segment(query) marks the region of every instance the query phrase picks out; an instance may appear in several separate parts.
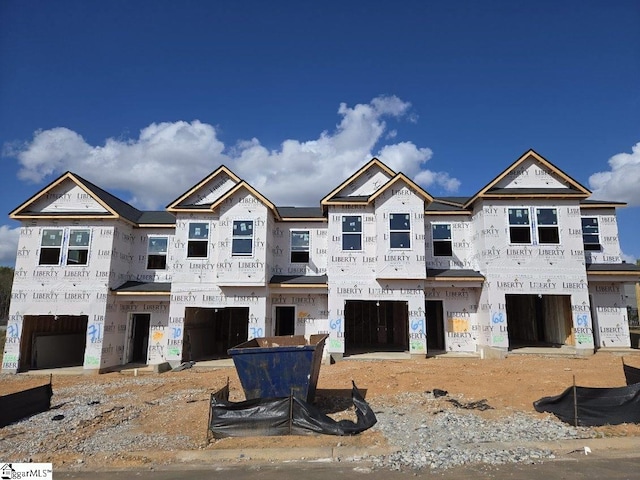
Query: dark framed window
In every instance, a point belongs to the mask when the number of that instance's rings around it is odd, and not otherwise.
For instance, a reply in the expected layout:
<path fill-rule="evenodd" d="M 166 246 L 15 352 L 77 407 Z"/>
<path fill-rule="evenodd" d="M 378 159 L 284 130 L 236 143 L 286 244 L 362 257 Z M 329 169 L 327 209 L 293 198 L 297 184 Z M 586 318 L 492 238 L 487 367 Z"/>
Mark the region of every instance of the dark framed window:
<path fill-rule="evenodd" d="M 237 256 L 251 256 L 253 253 L 253 221 L 245 220 L 240 221 L 233 221 L 232 248 L 232 255 Z"/>
<path fill-rule="evenodd" d="M 59 265 L 61 256 L 63 236 L 63 229 L 44 229 L 42 232 L 40 253 L 39 258 L 39 265 Z"/>
<path fill-rule="evenodd" d="M 584 248 L 585 251 L 598 251 L 602 249 L 599 236 L 599 223 L 597 217 L 582 217 L 582 233 Z"/>
<path fill-rule="evenodd" d="M 303 230 L 291 230 L 291 263 L 309 263 L 310 239 L 309 231 Z"/>
<path fill-rule="evenodd" d="M 531 224 L 529 216 L 529 208 L 509 208 L 508 212 L 510 243 L 515 244 L 531 244 Z"/>
<path fill-rule="evenodd" d="M 152 270 L 165 270 L 167 262 L 168 237 L 151 237 L 148 239 L 147 262 L 147 269 Z"/>
<path fill-rule="evenodd" d="M 389 215 L 390 246 L 391 249 L 411 249 L 411 229 L 410 214 L 401 214 L 395 213 Z"/>
<path fill-rule="evenodd" d="M 358 251 L 362 250 L 362 216 L 342 216 L 342 250 Z"/>
<path fill-rule="evenodd" d="M 209 232 L 209 224 L 204 222 L 195 222 L 193 223 L 189 223 L 189 229 L 187 247 L 187 258 L 207 258 L 208 254 Z"/>
<path fill-rule="evenodd" d="M 559 234 L 557 209 L 553 208 L 540 208 L 536 210 L 537 223 L 538 243 L 541 244 L 560 244 Z"/>
<path fill-rule="evenodd" d="M 432 233 L 433 255 L 436 256 L 453 256 L 452 247 L 451 224 L 432 224 Z"/>
<path fill-rule="evenodd" d="M 70 229 L 69 240 L 67 248 L 67 256 L 66 265 L 88 265 L 88 257 L 91 233 L 89 229 Z"/>

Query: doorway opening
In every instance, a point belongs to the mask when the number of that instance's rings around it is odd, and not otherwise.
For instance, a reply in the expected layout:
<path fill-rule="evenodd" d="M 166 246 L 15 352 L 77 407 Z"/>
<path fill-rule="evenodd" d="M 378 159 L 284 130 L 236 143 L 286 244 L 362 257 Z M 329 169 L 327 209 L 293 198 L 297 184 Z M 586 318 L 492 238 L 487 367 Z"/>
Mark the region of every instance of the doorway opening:
<path fill-rule="evenodd" d="M 444 324 L 443 301 L 439 300 L 427 300 L 425 308 L 426 312 L 426 319 L 427 351 L 445 351 L 445 333 Z"/>
<path fill-rule="evenodd" d="M 130 318 L 129 331 L 128 362 L 125 363 L 141 363 L 146 364 L 147 360 L 151 315 L 147 313 L 143 313 L 141 314 L 131 314 Z"/>
<path fill-rule="evenodd" d="M 276 306 L 275 311 L 276 322 L 275 325 L 275 335 L 278 336 L 295 335 L 295 306 Z"/>

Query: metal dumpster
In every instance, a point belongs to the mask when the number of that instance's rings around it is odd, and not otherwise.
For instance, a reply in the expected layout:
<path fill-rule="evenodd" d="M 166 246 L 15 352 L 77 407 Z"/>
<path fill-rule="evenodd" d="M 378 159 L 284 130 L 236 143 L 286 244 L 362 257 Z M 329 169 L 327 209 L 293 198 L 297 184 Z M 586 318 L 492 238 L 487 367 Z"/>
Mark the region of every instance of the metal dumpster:
<path fill-rule="evenodd" d="M 301 335 L 293 336 L 279 336 L 255 338 L 227 350 L 233 360 L 245 394 L 246 399 L 288 397 L 290 394 L 311 404 L 314 399 L 324 346 L 327 334 L 311 335 L 308 339 Z"/>

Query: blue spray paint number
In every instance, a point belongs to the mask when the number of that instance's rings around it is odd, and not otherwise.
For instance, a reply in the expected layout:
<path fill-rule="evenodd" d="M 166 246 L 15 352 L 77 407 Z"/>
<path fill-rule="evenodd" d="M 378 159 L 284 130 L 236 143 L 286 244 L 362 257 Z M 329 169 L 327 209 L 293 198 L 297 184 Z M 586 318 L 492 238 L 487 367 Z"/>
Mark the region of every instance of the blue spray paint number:
<path fill-rule="evenodd" d="M 8 337 L 12 338 L 16 338 L 19 337 L 19 329 L 18 325 L 17 325 L 11 324 L 13 325 L 8 325 L 7 330 Z"/>
<path fill-rule="evenodd" d="M 102 336 L 101 335 L 101 328 L 99 325 L 93 324 L 88 327 L 87 332 L 90 337 L 90 342 L 95 343 L 101 340 Z"/>
<path fill-rule="evenodd" d="M 580 314 L 582 315 L 577 315 L 576 320 L 578 326 L 581 327 L 587 327 L 588 325 L 588 316 L 585 314 Z"/>
<path fill-rule="evenodd" d="M 424 322 L 423 318 L 418 320 L 414 321 L 411 323 L 411 327 L 412 331 L 419 333 L 424 333 Z"/>
<path fill-rule="evenodd" d="M 250 330 L 250 336 L 253 338 L 262 337 L 263 335 L 263 328 L 257 327 L 251 327 Z"/>
<path fill-rule="evenodd" d="M 342 319 L 338 319 L 334 320 L 331 320 L 330 323 L 330 327 L 332 330 L 341 331 L 342 321 Z"/>

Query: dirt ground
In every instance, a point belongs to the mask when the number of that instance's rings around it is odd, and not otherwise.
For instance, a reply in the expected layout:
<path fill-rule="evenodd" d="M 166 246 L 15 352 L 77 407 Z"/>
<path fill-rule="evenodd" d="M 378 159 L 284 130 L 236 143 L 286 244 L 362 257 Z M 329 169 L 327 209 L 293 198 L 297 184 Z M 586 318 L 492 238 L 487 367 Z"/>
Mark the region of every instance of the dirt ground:
<path fill-rule="evenodd" d="M 485 399 L 495 409 L 477 413 L 487 418 L 509 415 L 519 411 L 537 415 L 531 404 L 539 398 L 558 394 L 573 383 L 574 376 L 578 386 L 612 387 L 625 385 L 621 355 L 600 352 L 588 358 L 554 358 L 531 355 L 488 360 L 440 357 L 408 360 L 346 360 L 321 367 L 316 401 L 320 404 L 328 399 L 349 398 L 352 380 L 358 386 L 374 409 L 389 408 L 403 400 L 402 392 L 425 392 L 436 388 L 448 391 L 450 396 L 467 402 Z M 209 394 L 224 386 L 229 377 L 232 401 L 244 400 L 244 394 L 234 368 L 204 369 L 196 367 L 183 371 L 149 375 L 161 378 L 161 382 L 138 385 L 131 372 L 79 376 L 53 375 L 54 406 L 56 389 L 82 384 L 90 391 L 92 385 L 107 385 L 106 396 L 118 397 L 121 404 L 124 392 L 127 405 L 138 407 L 139 414 L 131 421 L 138 432 L 150 435 L 161 435 L 187 438 L 200 449 L 264 448 L 269 447 L 385 446 L 385 439 L 374 429 L 352 437 L 313 436 L 229 438 L 207 442 L 207 427 Z M 0 376 L 0 396 L 45 383 L 49 377 L 20 374 Z M 118 410 L 107 410 L 108 398 L 102 398 L 103 411 L 93 422 L 87 422 L 73 432 L 75 442 L 89 437 L 108 422 L 117 422 Z M 83 456 L 64 446 L 70 441 L 64 438 L 56 438 L 51 453 L 37 456 L 33 461 L 73 462 Z M 599 427 L 602 436 L 640 436 L 640 425 L 626 425 Z M 103 463 L 122 467 L 139 465 L 145 458 L 129 453 L 118 454 L 117 459 L 105 456 Z M 355 419 L 352 408 L 330 414 L 336 419 L 347 418 Z M 625 362 L 640 368 L 640 354 L 625 354 Z M 96 467 L 105 466 L 96 458 L 86 460 Z M 27 419 L 22 428 L 29 429 Z"/>

